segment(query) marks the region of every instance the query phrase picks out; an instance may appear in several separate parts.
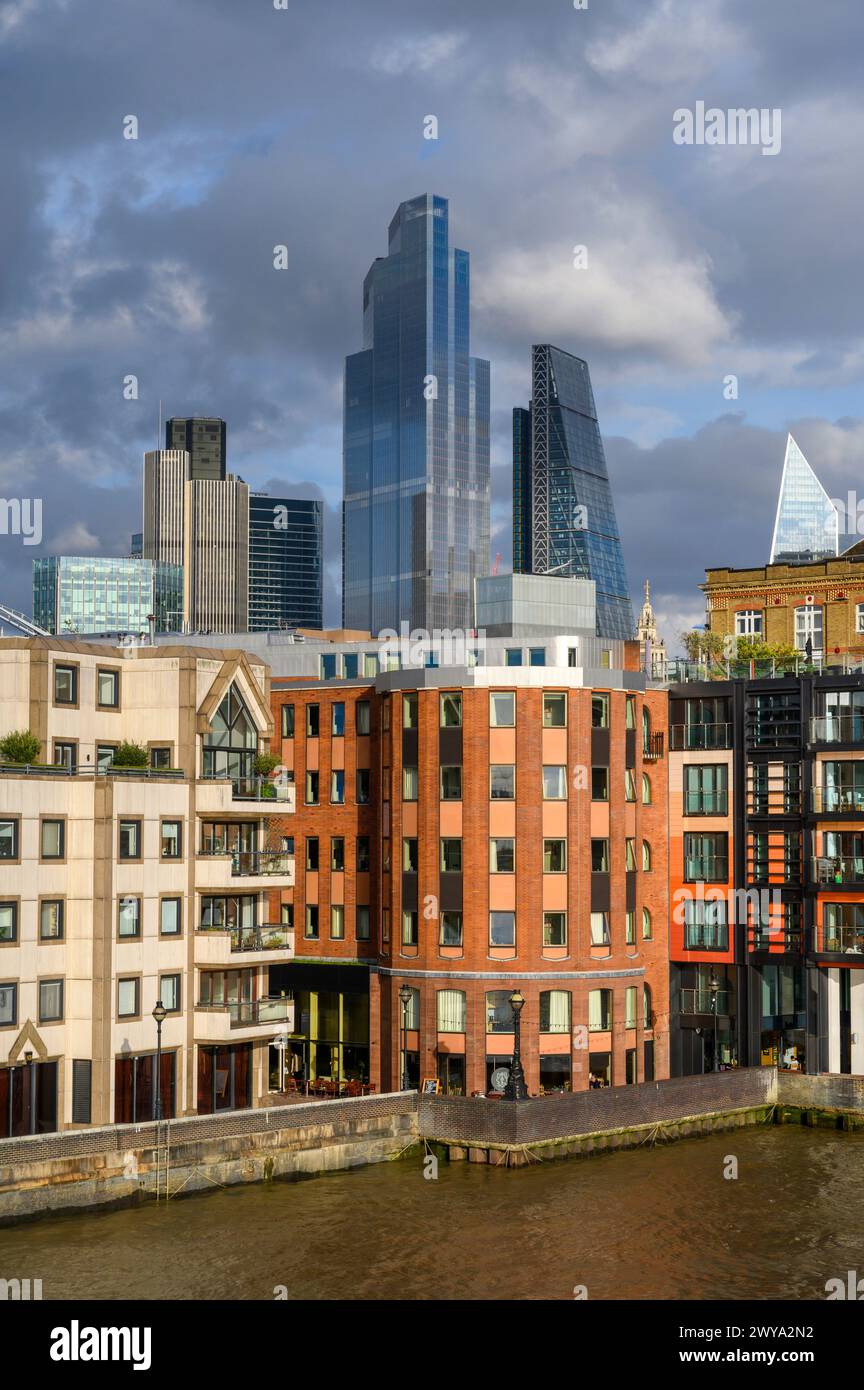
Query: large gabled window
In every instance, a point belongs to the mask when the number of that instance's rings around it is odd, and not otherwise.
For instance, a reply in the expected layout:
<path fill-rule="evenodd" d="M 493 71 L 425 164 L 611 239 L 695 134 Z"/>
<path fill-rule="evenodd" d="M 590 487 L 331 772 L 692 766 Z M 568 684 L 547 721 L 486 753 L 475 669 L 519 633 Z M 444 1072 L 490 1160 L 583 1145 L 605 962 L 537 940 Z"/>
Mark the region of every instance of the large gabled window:
<path fill-rule="evenodd" d="M 252 776 L 253 763 L 258 747 L 258 732 L 243 700 L 233 682 L 214 715 L 209 730 L 204 736 L 204 777 L 222 777 L 243 778 Z"/>

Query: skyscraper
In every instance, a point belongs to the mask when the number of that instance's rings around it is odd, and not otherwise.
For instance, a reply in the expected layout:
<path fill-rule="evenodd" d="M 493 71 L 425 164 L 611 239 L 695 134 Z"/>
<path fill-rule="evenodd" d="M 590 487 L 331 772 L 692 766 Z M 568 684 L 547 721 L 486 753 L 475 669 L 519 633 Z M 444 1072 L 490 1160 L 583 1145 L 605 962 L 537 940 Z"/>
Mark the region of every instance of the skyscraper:
<path fill-rule="evenodd" d="M 92 635 L 148 632 L 151 614 L 157 631 L 166 633 L 180 631 L 182 626 L 183 572 L 177 565 L 136 558 L 51 556 L 36 558 L 33 563 L 33 603 L 34 621 L 50 633 Z"/>
<path fill-rule="evenodd" d="M 587 362 L 549 344 L 532 347 L 532 399 L 529 412 L 520 407 L 514 413 L 514 522 L 514 567 L 529 564 L 531 573 L 594 579 L 596 586 L 598 636 L 622 639 L 633 638 L 634 625 L 620 540 Z"/>
<path fill-rule="evenodd" d="M 769 562 L 805 562 L 835 557 L 839 554 L 839 520 L 837 511 L 793 437 L 788 435 Z"/>
<path fill-rule="evenodd" d="M 262 631 L 299 626 L 321 629 L 323 621 L 322 503 L 315 499 L 275 498 L 265 494 L 251 493 L 249 501 L 249 631 Z"/>
<path fill-rule="evenodd" d="M 465 629 L 472 625 L 474 578 L 488 573 L 490 490 L 489 455 L 489 362 L 469 356 L 469 254 L 450 245 L 448 201 L 427 193 L 400 205 L 390 225 L 388 255 L 373 262 L 364 282 L 364 349 L 346 359 L 344 403 L 343 626 L 377 632 L 407 621 L 416 629 Z"/>
<path fill-rule="evenodd" d="M 166 422 L 166 450 L 185 450 L 190 456 L 190 479 L 225 479 L 227 469 L 227 429 L 225 421 L 217 418 L 201 417 L 180 418 L 175 416 Z"/>

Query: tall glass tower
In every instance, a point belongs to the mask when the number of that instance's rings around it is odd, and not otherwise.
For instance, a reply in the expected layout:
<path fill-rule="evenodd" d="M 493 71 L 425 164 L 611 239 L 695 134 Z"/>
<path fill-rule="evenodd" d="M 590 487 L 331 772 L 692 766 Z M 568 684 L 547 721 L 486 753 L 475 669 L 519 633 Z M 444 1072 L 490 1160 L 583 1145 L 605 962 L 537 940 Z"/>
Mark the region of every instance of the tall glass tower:
<path fill-rule="evenodd" d="M 490 510 L 489 422 L 489 362 L 469 356 L 469 254 L 450 246 L 448 200 L 427 194 L 401 204 L 390 225 L 388 255 L 373 262 L 363 285 L 364 349 L 346 358 L 344 404 L 343 503 L 343 627 L 378 632 L 406 621 L 415 629 L 464 629 L 472 627 L 474 578 L 488 574 Z"/>
<path fill-rule="evenodd" d="M 321 502 L 313 499 L 279 498 L 251 492 L 249 500 L 249 631 L 264 631 L 301 626 L 316 629 L 322 628 L 323 569 L 322 564 L 323 508 Z"/>
<path fill-rule="evenodd" d="M 836 557 L 839 551 L 839 519 L 837 511 L 793 437 L 788 434 L 787 444 L 769 562 L 801 562 Z"/>
<path fill-rule="evenodd" d="M 532 347 L 532 399 L 529 412 L 520 407 L 514 410 L 514 521 L 514 570 L 542 574 L 591 579 L 596 583 L 597 634 L 605 638 L 628 639 L 634 637 L 634 623 L 617 523 L 587 362 L 549 344 Z"/>

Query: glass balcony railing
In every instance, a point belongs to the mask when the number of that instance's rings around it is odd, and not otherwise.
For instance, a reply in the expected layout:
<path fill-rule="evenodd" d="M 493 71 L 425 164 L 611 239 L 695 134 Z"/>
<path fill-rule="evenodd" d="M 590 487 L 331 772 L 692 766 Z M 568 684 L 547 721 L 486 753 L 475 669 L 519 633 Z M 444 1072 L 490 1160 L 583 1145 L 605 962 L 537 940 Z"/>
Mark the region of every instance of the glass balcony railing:
<path fill-rule="evenodd" d="M 681 1012 L 688 1015 L 701 1014 L 713 1015 L 715 1011 L 719 1015 L 727 1015 L 729 1010 L 730 995 L 728 990 L 721 989 L 713 992 L 707 988 L 686 988 L 681 990 Z"/>
<path fill-rule="evenodd" d="M 843 814 L 864 812 L 864 787 L 834 787 L 826 786 L 811 788 L 811 810 L 817 814 Z"/>
<path fill-rule="evenodd" d="M 200 851 L 198 857 L 203 859 L 218 858 L 230 858 L 231 862 L 230 872 L 232 877 L 265 876 L 269 875 L 282 876 L 293 874 L 296 857 L 290 852 L 278 850 L 231 851 L 218 846 Z"/>
<path fill-rule="evenodd" d="M 810 742 L 815 743 L 825 743 L 864 744 L 864 711 L 857 713 L 834 713 L 810 718 Z"/>
<path fill-rule="evenodd" d="M 724 952 L 728 950 L 729 937 L 727 924 L 713 924 L 685 923 L 684 930 L 684 947 L 688 950 L 707 950 Z"/>
<path fill-rule="evenodd" d="M 281 1023 L 293 1020 L 294 1006 L 293 996 L 287 995 L 276 997 L 265 997 L 257 1000 L 232 1003 L 227 1006 L 232 1028 L 258 1024 Z"/>
<path fill-rule="evenodd" d="M 800 928 L 776 929 L 770 926 L 750 926 L 748 934 L 748 946 L 751 951 L 772 951 L 791 953 L 800 953 L 802 946 L 802 934 Z"/>
<path fill-rule="evenodd" d="M 230 933 L 230 948 L 232 952 L 243 952 L 286 949 L 294 950 L 294 928 L 280 923 L 243 926 L 221 925 L 202 923 L 196 929 L 202 933 Z"/>
<path fill-rule="evenodd" d="M 232 797 L 236 800 L 250 800 L 255 801 L 270 800 L 288 802 L 294 799 L 295 787 L 293 780 L 281 779 L 274 780 L 260 777 L 232 779 Z"/>
<path fill-rule="evenodd" d="M 843 858 L 817 857 L 812 859 L 811 864 L 813 881 L 816 885 L 825 886 L 851 884 L 864 884 L 864 857 L 851 856 Z"/>
<path fill-rule="evenodd" d="M 684 810 L 686 815 L 715 815 L 726 816 L 728 809 L 728 791 L 696 791 L 686 790 L 684 794 Z"/>
<path fill-rule="evenodd" d="M 824 925 L 819 931 L 819 951 L 822 953 L 842 955 L 864 955 L 864 926 L 834 926 Z"/>
<path fill-rule="evenodd" d="M 670 747 L 672 751 L 715 750 L 724 750 L 732 747 L 732 723 L 710 723 L 673 724 L 670 729 Z"/>

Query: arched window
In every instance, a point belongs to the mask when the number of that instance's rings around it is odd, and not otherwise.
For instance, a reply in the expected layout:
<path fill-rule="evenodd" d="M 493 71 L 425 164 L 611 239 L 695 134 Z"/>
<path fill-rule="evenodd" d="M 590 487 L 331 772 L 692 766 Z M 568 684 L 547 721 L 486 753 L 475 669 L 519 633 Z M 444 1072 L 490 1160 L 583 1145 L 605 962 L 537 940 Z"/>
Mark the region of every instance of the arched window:
<path fill-rule="evenodd" d="M 643 804 L 651 804 L 652 800 L 652 791 L 650 779 L 647 773 L 642 773 L 642 800 Z"/>
<path fill-rule="evenodd" d="M 650 747 L 651 725 L 650 714 L 647 707 L 643 705 L 642 714 L 643 750 L 646 753 Z"/>
<path fill-rule="evenodd" d="M 554 990 L 540 992 L 540 1032 L 570 1033 L 571 1011 L 571 996 L 569 991 Z"/>
<path fill-rule="evenodd" d="M 646 907 L 642 908 L 642 931 L 643 939 L 651 939 L 652 935 L 652 918 L 650 910 Z"/>
<path fill-rule="evenodd" d="M 652 866 L 651 846 L 647 840 L 643 840 L 642 845 L 642 867 L 643 871 L 650 871 Z"/>
<path fill-rule="evenodd" d="M 645 1029 L 653 1026 L 652 1001 L 651 987 L 647 984 L 643 984 L 643 1021 Z"/>
<path fill-rule="evenodd" d="M 203 777 L 243 778 L 252 776 L 252 765 L 258 749 L 258 732 L 238 691 L 233 682 L 212 718 L 210 728 L 203 738 Z"/>
<path fill-rule="evenodd" d="M 465 1033 L 466 1009 L 466 996 L 464 992 L 456 990 L 440 990 L 437 994 L 437 1027 L 439 1032 L 450 1033 Z"/>

